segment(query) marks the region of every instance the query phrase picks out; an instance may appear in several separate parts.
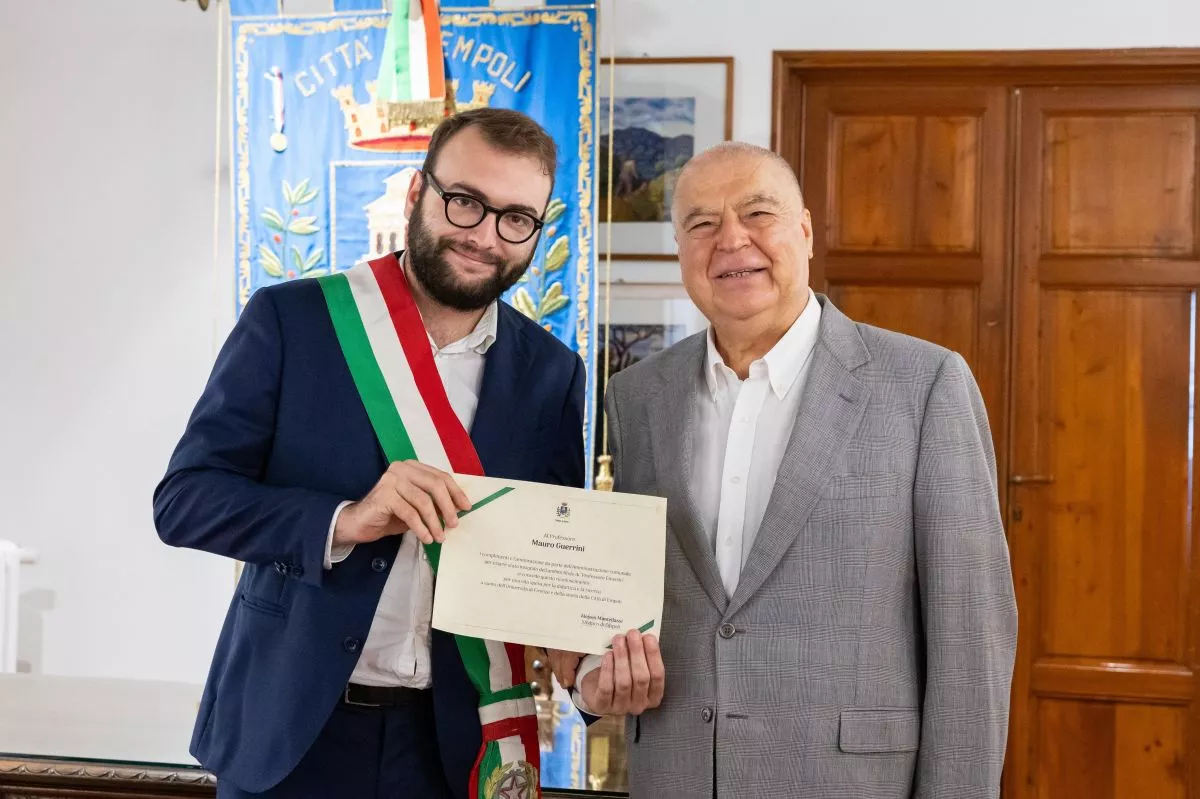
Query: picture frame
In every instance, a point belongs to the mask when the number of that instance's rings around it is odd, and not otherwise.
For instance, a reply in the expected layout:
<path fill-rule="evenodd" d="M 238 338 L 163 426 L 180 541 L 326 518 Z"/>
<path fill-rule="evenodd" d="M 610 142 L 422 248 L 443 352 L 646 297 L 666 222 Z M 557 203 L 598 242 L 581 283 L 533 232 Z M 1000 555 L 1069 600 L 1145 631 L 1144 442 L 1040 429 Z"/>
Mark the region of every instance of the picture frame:
<path fill-rule="evenodd" d="M 598 161 L 598 254 L 604 257 L 610 241 L 613 260 L 638 261 L 676 261 L 674 235 L 670 217 L 670 205 L 678 170 L 689 157 L 733 136 L 734 58 L 728 57 L 630 58 L 602 59 L 597 84 L 599 110 Z M 612 123 L 613 221 L 609 221 L 609 154 L 610 118 Z M 610 108 L 610 81 L 615 99 Z"/>
<path fill-rule="evenodd" d="M 606 380 L 606 350 L 608 354 L 607 378 L 643 359 L 679 342 L 691 335 L 706 330 L 709 323 L 692 301 L 681 283 L 649 284 L 615 284 L 611 285 L 611 311 L 608 320 L 600 319 L 597 328 L 596 397 L 595 456 L 604 455 L 603 403 Z M 604 303 L 602 286 L 599 304 L 602 310 Z M 597 464 L 593 462 L 593 474 Z"/>

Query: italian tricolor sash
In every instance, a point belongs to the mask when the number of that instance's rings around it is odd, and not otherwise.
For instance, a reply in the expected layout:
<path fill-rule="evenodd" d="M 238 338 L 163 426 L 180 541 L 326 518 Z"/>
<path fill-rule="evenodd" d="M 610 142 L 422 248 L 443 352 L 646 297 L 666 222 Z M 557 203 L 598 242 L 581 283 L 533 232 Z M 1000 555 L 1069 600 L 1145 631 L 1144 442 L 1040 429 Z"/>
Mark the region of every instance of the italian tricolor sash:
<path fill-rule="evenodd" d="M 436 368 L 427 333 L 396 255 L 390 255 L 319 279 L 338 341 L 380 444 L 389 462 L 415 460 L 448 472 L 479 475 L 485 474 L 469 435 L 453 411 Z M 491 799 L 495 797 L 540 797 L 536 707 L 525 675 L 524 646 L 454 636 L 468 675 L 480 695 L 479 711 L 484 741 L 470 776 L 471 799 Z M 425 547 L 435 574 L 441 549 L 437 543 Z"/>

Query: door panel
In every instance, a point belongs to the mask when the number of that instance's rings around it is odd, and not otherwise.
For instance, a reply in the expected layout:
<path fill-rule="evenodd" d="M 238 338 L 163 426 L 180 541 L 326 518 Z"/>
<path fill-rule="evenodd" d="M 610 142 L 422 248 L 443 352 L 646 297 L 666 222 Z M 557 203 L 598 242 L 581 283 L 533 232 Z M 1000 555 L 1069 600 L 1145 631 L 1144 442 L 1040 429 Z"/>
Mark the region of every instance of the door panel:
<path fill-rule="evenodd" d="M 1050 424 L 1047 431 L 1046 462 L 1055 482 L 1044 490 L 1046 528 L 1041 561 L 1041 652 L 1047 656 L 1082 656 L 1180 663 L 1184 657 L 1188 504 L 1188 397 L 1191 314 L 1191 293 L 1183 291 L 1137 293 L 1107 290 L 1049 290 L 1041 298 L 1043 352 L 1040 371 Z"/>
<path fill-rule="evenodd" d="M 1045 252 L 1059 254 L 1104 254 L 1160 256 L 1190 255 L 1194 249 L 1195 183 L 1196 119 L 1187 113 L 1129 115 L 1106 113 L 1086 116 L 1072 113 L 1045 119 L 1046 152 Z"/>
<path fill-rule="evenodd" d="M 832 223 L 830 244 L 833 249 L 950 252 L 976 252 L 978 247 L 977 209 L 980 186 L 979 154 L 982 149 L 980 119 L 974 116 L 925 115 L 859 116 L 845 110 L 833 117 L 832 143 L 833 169 L 838 188 L 831 196 Z"/>
<path fill-rule="evenodd" d="M 923 288 L 916 289 L 894 286 L 866 286 L 844 285 L 836 289 L 838 307 L 851 318 L 931 341 L 936 341 L 962 354 L 969 361 L 978 361 L 977 333 L 975 324 L 977 291 L 969 287 Z"/>
<path fill-rule="evenodd" d="M 1188 796 L 1189 777 L 1185 756 L 1194 722 L 1194 591 L 1193 377 L 1195 356 L 1196 210 L 1196 121 L 1200 108 L 1200 88 L 1021 88 L 1019 110 L 1016 250 L 1018 257 L 1015 333 L 1013 445 L 1009 532 L 1021 615 L 1012 722 L 1012 795 L 1021 799 L 1086 796 L 1128 799 Z"/>
<path fill-rule="evenodd" d="M 984 395 L 1003 471 L 1007 416 L 1004 399 L 1007 359 L 1007 266 L 1005 240 L 1008 182 L 1005 175 L 1007 104 L 1004 88 L 873 86 L 812 86 L 805 121 L 804 189 L 817 231 L 811 281 L 853 319 L 923 338 L 960 352 L 970 365 Z"/>
<path fill-rule="evenodd" d="M 1071 746 L 1048 746 L 1039 764 L 1036 799 L 1069 799 L 1073 797 L 1092 799 L 1186 799 L 1183 777 L 1186 716 L 1178 708 L 1113 704 L 1104 702 L 1049 699 L 1042 702 L 1039 709 L 1039 726 L 1050 741 L 1071 741 Z"/>

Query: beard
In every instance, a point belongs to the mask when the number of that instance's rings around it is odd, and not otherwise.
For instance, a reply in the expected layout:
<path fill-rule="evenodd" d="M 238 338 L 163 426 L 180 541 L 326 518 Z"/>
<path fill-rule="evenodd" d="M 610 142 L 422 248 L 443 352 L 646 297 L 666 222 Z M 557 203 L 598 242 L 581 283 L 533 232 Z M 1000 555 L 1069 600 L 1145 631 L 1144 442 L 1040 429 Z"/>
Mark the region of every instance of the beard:
<path fill-rule="evenodd" d="M 485 308 L 500 297 L 520 279 L 532 261 L 533 251 L 523 260 L 508 261 L 493 252 L 479 249 L 468 243 L 446 237 L 436 238 L 423 221 L 423 194 L 415 204 L 408 227 L 408 262 L 413 275 L 421 284 L 430 297 L 440 304 L 461 311 L 471 311 Z M 460 281 L 444 255 L 452 247 L 459 252 L 494 266 L 494 274 L 478 282 L 468 283 Z M 490 221 L 485 219 L 481 224 L 486 224 Z"/>

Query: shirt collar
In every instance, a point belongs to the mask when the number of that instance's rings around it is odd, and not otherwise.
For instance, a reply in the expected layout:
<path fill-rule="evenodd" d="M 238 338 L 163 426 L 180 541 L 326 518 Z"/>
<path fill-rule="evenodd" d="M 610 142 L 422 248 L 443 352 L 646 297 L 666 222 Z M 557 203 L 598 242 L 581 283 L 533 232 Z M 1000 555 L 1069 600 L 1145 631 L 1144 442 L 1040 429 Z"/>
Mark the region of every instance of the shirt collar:
<path fill-rule="evenodd" d="M 818 338 L 821 313 L 821 306 L 810 288 L 808 301 L 803 311 L 780 340 L 763 357 L 751 363 L 751 374 L 765 368 L 773 392 L 780 400 L 785 396 L 795 382 L 816 345 Z M 716 398 L 720 380 L 735 377 L 725 364 L 716 346 L 713 329 L 710 325 L 708 332 L 705 378 L 711 397 Z"/>
<path fill-rule="evenodd" d="M 430 343 L 436 353 L 445 354 L 458 354 L 470 351 L 481 355 L 485 354 L 496 341 L 498 325 L 498 303 L 494 300 L 487 308 L 474 329 L 466 336 L 439 349 L 430 336 Z"/>

